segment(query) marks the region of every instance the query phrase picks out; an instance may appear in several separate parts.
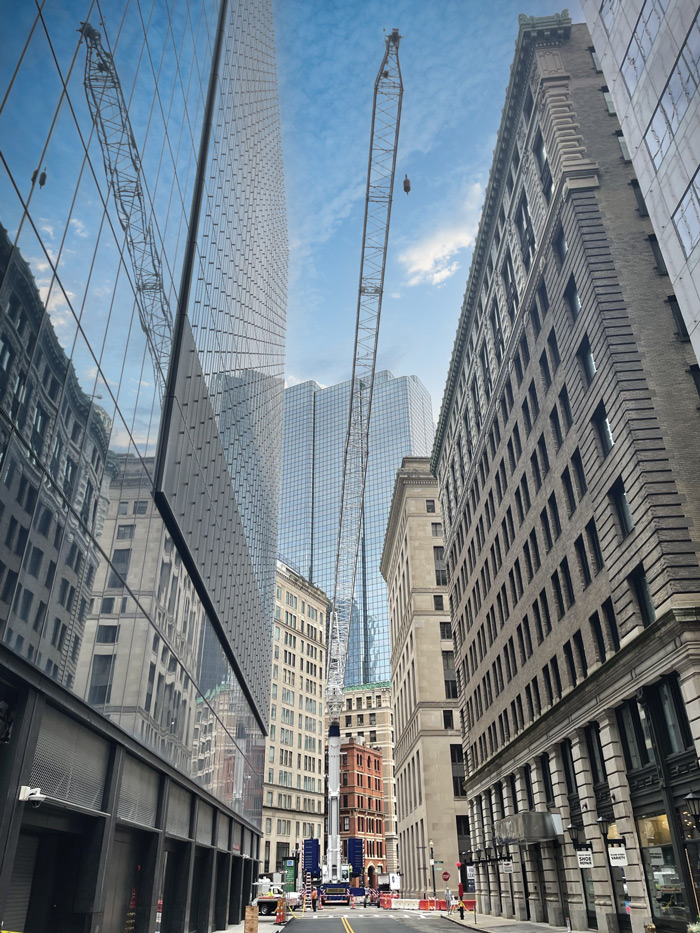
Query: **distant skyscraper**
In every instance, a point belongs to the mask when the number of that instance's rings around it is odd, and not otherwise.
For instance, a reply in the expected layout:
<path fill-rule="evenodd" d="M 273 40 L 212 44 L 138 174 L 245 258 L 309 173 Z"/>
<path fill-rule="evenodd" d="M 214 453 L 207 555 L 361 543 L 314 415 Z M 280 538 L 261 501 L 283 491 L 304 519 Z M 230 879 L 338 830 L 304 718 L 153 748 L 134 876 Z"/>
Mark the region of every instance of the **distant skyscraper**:
<path fill-rule="evenodd" d="M 434 435 L 430 395 L 416 376 L 396 377 L 384 370 L 376 374 L 372 410 L 364 517 L 355 590 L 355 603 L 346 676 L 346 686 L 390 680 L 390 650 L 386 586 L 379 571 L 385 529 L 391 502 L 395 474 L 405 456 L 428 456 Z M 350 381 L 326 388 L 312 381 L 289 387 L 285 392 L 279 543 L 279 555 L 332 598 L 345 438 L 347 427 Z"/>

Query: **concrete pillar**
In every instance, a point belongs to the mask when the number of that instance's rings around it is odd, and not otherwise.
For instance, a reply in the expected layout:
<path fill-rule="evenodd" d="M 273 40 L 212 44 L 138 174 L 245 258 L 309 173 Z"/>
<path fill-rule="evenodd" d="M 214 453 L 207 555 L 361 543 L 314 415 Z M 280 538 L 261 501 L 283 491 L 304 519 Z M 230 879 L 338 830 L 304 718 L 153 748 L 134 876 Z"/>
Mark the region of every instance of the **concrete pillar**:
<path fill-rule="evenodd" d="M 509 848 L 514 867 L 514 871 L 511 877 L 513 889 L 514 918 L 525 922 L 528 916 L 524 884 L 522 874 L 522 863 L 520 846 L 511 844 Z M 505 780 L 503 784 L 504 816 L 512 816 L 515 812 L 515 805 L 509 780 Z"/>
<path fill-rule="evenodd" d="M 522 858 L 522 864 L 524 865 L 527 879 L 530 920 L 534 922 L 542 922 L 544 918 L 544 909 L 543 905 L 545 892 L 540 889 L 539 876 L 536 863 L 535 850 L 528 844 L 521 850 Z M 525 778 L 522 771 L 517 771 L 516 776 L 516 784 L 518 811 L 529 810 L 529 802 L 525 785 Z"/>
<path fill-rule="evenodd" d="M 595 824 L 596 814 L 596 803 L 592 776 L 584 730 L 578 729 L 571 735 L 572 755 L 581 810 L 580 819 L 583 827 L 579 832 L 578 845 L 589 843 L 598 830 Z M 584 883 L 581 869 L 579 868 L 574 846 L 565 832 L 563 845 L 569 905 L 569 914 L 573 930 L 585 930 L 588 926 L 587 910 L 583 887 Z"/>
<path fill-rule="evenodd" d="M 243 915 L 243 860 L 241 856 L 233 854 L 232 858 L 230 896 L 229 905 L 229 923 L 235 925 L 242 921 Z"/>
<path fill-rule="evenodd" d="M 622 748 L 614 710 L 607 710 L 598 715 L 603 756 L 615 821 L 619 834 L 625 837 L 628 865 L 625 869 L 626 880 L 630 902 L 630 917 L 633 933 L 644 933 L 644 924 L 651 922 L 651 911 L 638 842 Z M 596 879 L 596 890 L 603 889 L 607 894 L 602 905 L 605 909 L 604 917 L 599 922 L 599 929 L 616 931 L 618 927 L 617 916 L 611 885 L 607 853 L 604 849 L 604 841 L 599 834 L 594 839 L 594 863 L 601 862 L 603 869 Z M 599 913 L 598 902 L 596 908 Z"/>
<path fill-rule="evenodd" d="M 541 895 L 548 923 L 558 926 L 565 926 L 566 920 L 563 899 L 564 892 L 560 891 L 559 877 L 557 865 L 557 858 L 562 857 L 552 842 L 542 842 L 540 846 L 540 850 L 544 888 Z M 547 810 L 546 792 L 540 771 L 538 761 L 531 761 L 530 766 L 530 771 L 535 810 L 542 811 Z M 560 806 L 561 802 L 555 797 L 555 805 Z M 554 756 L 550 754 L 550 762 Z"/>

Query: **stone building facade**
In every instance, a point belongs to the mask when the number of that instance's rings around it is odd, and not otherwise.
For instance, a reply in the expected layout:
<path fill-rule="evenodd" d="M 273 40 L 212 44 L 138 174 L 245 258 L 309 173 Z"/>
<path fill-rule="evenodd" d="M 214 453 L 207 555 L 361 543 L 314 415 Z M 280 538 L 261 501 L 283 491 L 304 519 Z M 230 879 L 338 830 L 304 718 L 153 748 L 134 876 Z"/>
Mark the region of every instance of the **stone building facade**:
<path fill-rule="evenodd" d="M 386 847 L 385 857 L 386 871 L 393 872 L 398 871 L 396 785 L 394 758 L 394 728 L 393 695 L 391 683 L 382 682 L 358 686 L 345 686 L 344 691 L 345 708 L 341 714 L 341 734 L 344 740 L 356 738 L 381 751 L 384 799 L 383 811 L 384 817 L 384 835 Z"/>
<path fill-rule="evenodd" d="M 430 890 L 430 842 L 436 857 L 455 879 L 456 865 L 468 847 L 468 803 L 464 786 L 465 777 L 444 552 L 443 530 L 438 487 L 427 458 L 405 458 L 396 478 L 381 567 L 388 588 L 396 730 L 395 755 L 398 813 L 399 853 L 404 895 L 419 896 Z"/>
<path fill-rule="evenodd" d="M 329 603 L 326 595 L 284 564 L 278 560 L 271 671 L 270 730 L 266 740 L 265 779 L 263 787 L 263 846 L 260 869 L 265 874 L 285 870 L 286 859 L 293 858 L 298 862 L 305 838 L 318 838 L 321 853 L 324 849 L 325 782 L 324 772 L 325 724 L 324 705 L 326 621 Z"/>
<path fill-rule="evenodd" d="M 699 534 L 700 522 L 698 395 L 690 371 L 692 348 L 679 340 L 667 298 L 671 287 L 653 259 L 651 222 L 639 212 L 634 173 L 619 144 L 620 124 L 609 108 L 592 55 L 589 31 L 563 14 L 540 19 L 521 17 L 511 76 L 431 461 L 440 485 L 470 807 L 469 862 L 473 863 L 481 909 L 491 913 L 596 929 L 681 929 L 697 916 L 700 839 L 690 808 L 700 787 Z"/>

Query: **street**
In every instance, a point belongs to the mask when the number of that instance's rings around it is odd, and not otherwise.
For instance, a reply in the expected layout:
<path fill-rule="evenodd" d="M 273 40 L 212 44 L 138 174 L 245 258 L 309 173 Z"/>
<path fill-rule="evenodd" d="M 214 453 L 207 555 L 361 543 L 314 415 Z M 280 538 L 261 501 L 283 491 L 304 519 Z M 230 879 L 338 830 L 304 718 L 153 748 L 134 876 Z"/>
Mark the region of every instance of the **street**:
<path fill-rule="evenodd" d="M 336 908 L 325 908 L 319 913 L 314 914 L 307 911 L 303 916 L 300 911 L 294 923 L 294 933 L 383 933 L 397 933 L 399 926 L 403 929 L 424 931 L 428 925 L 438 924 L 440 912 L 397 910 L 380 910 L 376 908 L 357 908 L 353 910 L 346 907 Z M 446 926 L 443 922 L 439 928 Z"/>

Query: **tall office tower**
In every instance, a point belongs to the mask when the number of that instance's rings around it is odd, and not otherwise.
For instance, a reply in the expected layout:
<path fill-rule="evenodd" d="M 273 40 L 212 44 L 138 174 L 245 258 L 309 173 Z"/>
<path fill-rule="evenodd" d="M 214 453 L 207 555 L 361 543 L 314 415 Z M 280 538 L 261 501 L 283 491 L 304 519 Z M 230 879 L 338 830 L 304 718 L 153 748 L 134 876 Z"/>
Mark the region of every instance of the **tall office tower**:
<path fill-rule="evenodd" d="M 203 0 L 154 5 L 146 18 L 137 4 L 76 2 L 0 13 L 3 50 L 0 80 L 0 727 L 3 741 L 0 828 L 0 916 L 12 929 L 126 929 L 211 930 L 239 920 L 259 858 L 265 735 L 268 715 L 271 643 L 277 539 L 275 495 L 279 478 L 287 245 L 271 4 L 268 0 Z"/>
<path fill-rule="evenodd" d="M 398 837 L 403 890 L 410 896 L 421 896 L 432 889 L 430 849 L 451 875 L 450 884 L 456 891 L 460 876 L 467 891 L 466 865 L 461 873 L 455 868 L 468 849 L 468 803 L 464 786 L 465 777 L 451 627 L 447 601 L 447 573 L 444 562 L 444 538 L 437 483 L 427 458 L 405 458 L 397 474 L 380 569 L 388 585 L 392 654 L 392 683 L 394 687 L 395 755 L 398 813 Z"/>
<path fill-rule="evenodd" d="M 431 462 L 441 493 L 456 669 L 464 720 L 470 835 L 480 910 L 563 924 L 568 916 L 574 929 L 642 929 L 651 917 L 659 930 L 684 925 L 697 916 L 700 840 L 694 815 L 700 783 L 700 680 L 698 662 L 700 603 L 700 514 L 698 397 L 690 371 L 692 348 L 678 341 L 668 303 L 669 283 L 654 263 L 650 219 L 639 214 L 632 167 L 620 151 L 617 124 L 591 59 L 589 30 L 564 16 L 522 18 L 494 158 Z"/>
<path fill-rule="evenodd" d="M 279 555 L 332 598 L 333 591 L 344 449 L 348 418 L 350 381 L 324 388 L 311 381 L 285 389 L 279 540 Z M 385 682 L 390 678 L 389 635 L 385 585 L 378 570 L 395 473 L 405 455 L 428 456 L 434 435 L 430 395 L 415 376 L 397 378 L 384 370 L 375 376 L 370 432 L 364 515 L 358 560 L 355 594 L 345 685 Z"/>
<path fill-rule="evenodd" d="M 700 392 L 700 374 L 697 364 L 700 357 L 700 197 L 700 6 L 697 0 L 641 0 L 630 4 L 617 0 L 582 0 L 581 6 L 593 39 L 592 57 L 609 94 L 608 107 L 617 114 L 624 137 L 619 137 L 625 159 L 631 159 L 636 177 L 631 181 L 641 215 L 649 214 L 655 232 L 649 237 L 658 269 L 670 276 L 667 300 L 675 316 L 678 340 L 690 340 L 697 359 L 690 365 Z"/>
<path fill-rule="evenodd" d="M 317 838 L 323 853 L 325 806 L 324 752 L 326 737 L 324 706 L 325 664 L 326 657 L 325 634 L 329 603 L 325 594 L 282 563 L 278 561 L 274 618 L 269 733 L 266 742 L 266 773 L 263 788 L 263 851 L 260 868 L 265 874 L 288 871 L 290 858 L 295 871 L 294 881 L 298 883 L 304 839 Z"/>

